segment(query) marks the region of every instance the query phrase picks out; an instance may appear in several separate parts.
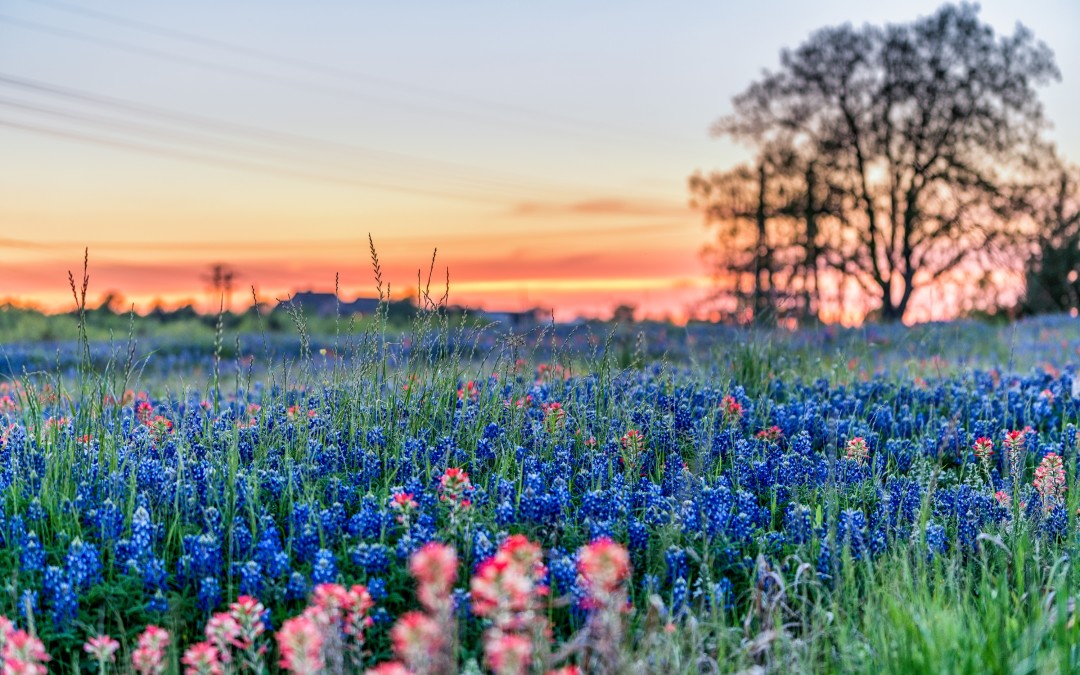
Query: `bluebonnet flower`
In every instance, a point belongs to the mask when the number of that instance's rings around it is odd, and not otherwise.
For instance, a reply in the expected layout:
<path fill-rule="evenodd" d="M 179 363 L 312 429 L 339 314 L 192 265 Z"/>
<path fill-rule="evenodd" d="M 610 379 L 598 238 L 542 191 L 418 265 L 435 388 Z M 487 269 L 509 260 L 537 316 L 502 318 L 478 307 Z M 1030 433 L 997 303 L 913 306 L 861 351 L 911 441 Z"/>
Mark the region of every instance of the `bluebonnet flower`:
<path fill-rule="evenodd" d="M 386 446 L 387 440 L 384 432 L 382 426 L 375 426 L 367 432 L 366 437 L 367 445 L 382 448 Z"/>
<path fill-rule="evenodd" d="M 632 552 L 640 552 L 645 550 L 648 546 L 649 534 L 648 529 L 645 524 L 635 519 L 630 521 L 627 527 L 628 531 L 629 545 Z"/>
<path fill-rule="evenodd" d="M 820 543 L 820 547 L 816 566 L 819 579 L 823 581 L 831 581 L 833 577 L 834 562 L 831 548 L 827 539 L 822 539 Z"/>
<path fill-rule="evenodd" d="M 389 567 L 390 562 L 387 547 L 382 544 L 374 544 L 360 543 L 349 550 L 350 559 L 356 565 L 364 569 L 365 573 L 369 575 L 378 575 L 384 573 Z"/>
<path fill-rule="evenodd" d="M 937 523 L 931 522 L 926 524 L 925 533 L 928 559 L 939 555 L 946 553 L 948 543 L 944 526 Z"/>
<path fill-rule="evenodd" d="M 735 542 L 746 542 L 750 540 L 755 528 L 755 525 L 751 517 L 746 512 L 740 512 L 728 523 L 727 532 L 731 540 Z"/>
<path fill-rule="evenodd" d="M 790 504 L 785 513 L 785 532 L 789 540 L 795 544 L 804 544 L 809 542 L 813 531 L 811 519 L 811 509 L 805 505 Z"/>
<path fill-rule="evenodd" d="M 333 553 L 326 549 L 319 549 L 315 555 L 315 560 L 312 570 L 312 581 L 314 585 L 336 582 L 337 576 L 337 566 L 335 557 Z"/>
<path fill-rule="evenodd" d="M 205 613 L 213 612 L 220 604 L 222 599 L 222 594 L 220 584 L 217 578 L 213 577 L 205 577 L 199 583 L 199 587 L 197 599 L 198 606 L 201 611 Z"/>
<path fill-rule="evenodd" d="M 671 604 L 671 612 L 674 617 L 678 617 L 687 611 L 687 605 L 688 589 L 686 579 L 680 576 L 675 581 L 672 587 Z"/>
<path fill-rule="evenodd" d="M 79 606 L 75 587 L 67 573 L 59 567 L 51 566 L 45 570 L 43 587 L 48 604 L 51 608 L 51 615 L 53 623 L 57 628 L 62 630 L 77 618 Z"/>
<path fill-rule="evenodd" d="M 222 514 L 217 508 L 210 506 L 203 511 L 204 525 L 206 532 L 216 537 L 220 537 L 222 532 L 223 522 Z"/>
<path fill-rule="evenodd" d="M 286 587 L 286 600 L 292 601 L 305 599 L 308 595 L 310 591 L 310 586 L 306 577 L 299 572 L 292 572 L 289 577 Z"/>
<path fill-rule="evenodd" d="M 838 522 L 837 544 L 849 550 L 852 559 L 861 560 L 867 551 L 866 536 L 866 520 L 865 515 L 862 511 L 851 509 L 842 511 Z"/>
<path fill-rule="evenodd" d="M 498 504 L 495 512 L 496 520 L 496 524 L 501 527 L 505 527 L 514 523 L 516 519 L 516 511 L 511 501 L 505 499 Z"/>
<path fill-rule="evenodd" d="M 294 514 L 294 526 L 292 547 L 298 560 L 306 562 L 313 562 L 320 543 L 318 532 L 314 525 L 303 515 Z M 297 509 L 303 514 L 308 512 L 307 506 L 302 506 Z"/>
<path fill-rule="evenodd" d="M 29 573 L 41 572 L 44 568 L 45 560 L 45 552 L 35 532 L 30 532 L 25 535 L 22 544 L 22 549 L 20 555 L 20 563 L 23 571 Z"/>
<path fill-rule="evenodd" d="M 494 555 L 496 551 L 496 545 L 492 540 L 490 533 L 483 528 L 479 528 L 473 533 L 472 550 L 472 560 L 477 564 Z"/>
<path fill-rule="evenodd" d="M 131 534 L 127 556 L 128 560 L 132 561 L 139 566 L 153 555 L 152 547 L 153 541 L 153 526 L 149 513 L 145 507 L 140 506 L 135 512 L 132 519 Z"/>
<path fill-rule="evenodd" d="M 163 560 L 156 557 L 151 557 L 146 562 L 142 570 L 142 576 L 145 588 L 151 592 L 165 588 L 167 583 L 167 574 Z"/>
<path fill-rule="evenodd" d="M 455 588 L 452 592 L 454 607 L 459 620 L 465 620 L 471 616 L 471 595 L 469 591 L 463 588 Z"/>
<path fill-rule="evenodd" d="M 686 578 L 689 574 L 689 562 L 688 557 L 685 551 L 679 548 L 672 546 L 665 553 L 665 559 L 669 580 L 673 580 L 679 578 Z"/>
<path fill-rule="evenodd" d="M 384 525 L 387 521 L 373 497 L 368 496 L 363 499 L 360 511 L 351 517 L 346 528 L 350 535 L 362 539 L 376 539 L 381 535 Z"/>
<path fill-rule="evenodd" d="M 725 611 L 731 611 L 734 607 L 734 595 L 731 581 L 727 577 L 723 577 L 713 587 L 712 597 L 710 598 L 712 606 L 716 609 L 722 608 Z"/>
<path fill-rule="evenodd" d="M 169 606 L 168 600 L 163 591 L 158 589 L 151 597 L 147 604 L 147 611 L 155 613 L 164 613 L 168 612 Z"/>
<path fill-rule="evenodd" d="M 251 553 L 253 540 L 251 532 L 246 520 L 240 516 L 236 516 L 230 529 L 231 549 L 231 557 L 234 559 L 242 559 L 246 557 Z"/>
<path fill-rule="evenodd" d="M 368 591 L 374 601 L 379 602 L 386 599 L 387 593 L 386 580 L 382 578 L 375 578 L 368 581 L 367 586 Z"/>
<path fill-rule="evenodd" d="M 556 592 L 561 595 L 574 591 L 577 585 L 577 564 L 574 556 L 568 554 L 560 548 L 552 551 L 550 557 L 549 572 Z"/>
<path fill-rule="evenodd" d="M 85 519 L 87 530 L 103 542 L 119 540 L 123 526 L 123 515 L 120 510 L 110 499 L 106 499 L 100 507 L 89 510 L 86 515 Z"/>
<path fill-rule="evenodd" d="M 321 510 L 319 516 L 319 521 L 323 536 L 327 541 L 332 541 L 338 538 L 344 527 L 346 522 L 346 513 L 344 507 L 341 503 L 335 502 L 330 508 Z"/>
<path fill-rule="evenodd" d="M 1062 506 L 1056 506 L 1045 515 L 1042 525 L 1043 531 L 1048 538 L 1055 540 L 1063 539 L 1067 533 L 1068 525 L 1068 514 Z"/>
<path fill-rule="evenodd" d="M 93 585 L 101 581 L 102 565 L 99 550 L 92 544 L 86 543 L 77 538 L 70 544 L 65 563 L 65 568 L 74 587 L 80 591 L 89 589 Z"/>
<path fill-rule="evenodd" d="M 282 550 L 280 538 L 276 526 L 271 519 L 265 519 L 263 525 L 263 529 L 255 549 L 254 560 L 259 563 L 263 571 L 269 579 L 279 579 L 289 571 L 289 559 L 287 554 Z"/>
<path fill-rule="evenodd" d="M 29 621 L 31 616 L 36 616 L 40 614 L 39 593 L 37 590 L 29 589 L 24 589 L 20 595 L 19 599 L 18 610 L 19 616 L 25 621 Z"/>
<path fill-rule="evenodd" d="M 731 511 L 734 507 L 734 497 L 726 485 L 719 485 L 715 487 L 707 487 L 701 490 L 700 505 L 705 517 L 705 531 L 708 536 L 715 537 L 725 530 L 731 520 Z"/>
<path fill-rule="evenodd" d="M 475 461 L 478 463 L 489 462 L 495 460 L 496 454 L 494 444 L 492 440 L 483 436 L 477 442 L 475 453 Z"/>
<path fill-rule="evenodd" d="M 236 569 L 235 573 L 240 576 L 240 593 L 254 597 L 259 597 L 262 593 L 263 583 L 264 583 L 262 566 L 254 560 L 250 560 L 242 564 L 236 564 Z"/>
<path fill-rule="evenodd" d="M 39 498 L 35 497 L 27 507 L 26 520 L 31 523 L 37 523 L 45 520 L 45 513 Z"/>
<path fill-rule="evenodd" d="M 223 568 L 223 562 L 221 546 L 216 536 L 210 533 L 205 533 L 201 535 L 188 535 L 184 537 L 184 549 L 187 553 L 185 557 L 189 569 L 184 572 L 193 579 L 197 579 L 208 576 L 216 576 L 220 574 Z"/>

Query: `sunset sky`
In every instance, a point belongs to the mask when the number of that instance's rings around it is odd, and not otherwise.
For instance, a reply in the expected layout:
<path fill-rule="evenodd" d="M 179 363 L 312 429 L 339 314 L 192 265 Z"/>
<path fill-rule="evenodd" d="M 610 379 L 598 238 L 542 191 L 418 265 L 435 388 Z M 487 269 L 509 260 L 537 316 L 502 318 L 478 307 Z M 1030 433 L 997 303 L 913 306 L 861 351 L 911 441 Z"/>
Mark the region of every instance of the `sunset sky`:
<path fill-rule="evenodd" d="M 81 267 L 83 246 L 90 248 L 91 300 L 115 290 L 144 310 L 154 301 L 208 303 L 207 265 L 223 261 L 238 271 L 236 305 L 249 303 L 252 285 L 262 301 L 307 288 L 331 290 L 338 272 L 346 298 L 375 293 L 366 238 L 372 234 L 395 298 L 408 294 L 438 247 L 434 284 L 441 290 L 449 266 L 452 302 L 491 308 L 554 307 L 560 319 L 582 314 L 608 316 L 614 304 L 629 302 L 651 315 L 683 315 L 707 290 L 708 274 L 698 254 L 707 237 L 701 215 L 689 209 L 686 179 L 693 170 L 726 167 L 746 157 L 746 149 L 707 135 L 709 124 L 730 110 L 731 98 L 816 28 L 841 23 L 904 21 L 932 12 L 940 3 L 631 1 L 519 2 L 198 0 L 182 2 L 95 0 L 9 0 L 0 5 L 0 296 L 55 309 L 70 308 L 67 270 Z M 1041 90 L 1055 139 L 1066 157 L 1080 162 L 1080 41 L 1080 4 L 1069 1 L 982 2 L 982 18 L 1006 33 L 1020 20 L 1053 49 L 1064 80 Z"/>

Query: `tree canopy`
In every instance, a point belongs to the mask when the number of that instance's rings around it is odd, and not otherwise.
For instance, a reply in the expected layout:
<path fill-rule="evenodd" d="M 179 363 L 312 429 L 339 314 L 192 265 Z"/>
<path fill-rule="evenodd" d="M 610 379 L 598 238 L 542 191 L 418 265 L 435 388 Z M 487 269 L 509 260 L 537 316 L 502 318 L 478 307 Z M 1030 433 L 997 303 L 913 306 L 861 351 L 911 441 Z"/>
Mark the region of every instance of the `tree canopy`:
<path fill-rule="evenodd" d="M 713 132 L 749 143 L 758 152 L 755 165 L 691 178 L 691 192 L 717 230 L 716 251 L 732 250 L 750 237 L 751 263 L 732 255 L 716 262 L 729 278 L 748 278 L 754 271 L 750 304 L 756 319 L 768 303 L 763 298 L 785 299 L 805 317 L 819 314 L 826 278 L 837 289 L 853 285 L 874 304 L 883 320 L 902 320 L 917 290 L 957 276 L 973 280 L 995 266 L 1023 235 L 1016 225 L 1033 167 L 1049 148 L 1042 135 L 1047 123 L 1035 88 L 1060 77 L 1051 50 L 1022 25 L 1003 37 L 979 19 L 977 5 L 945 5 L 935 13 L 906 24 L 829 27 L 816 32 L 795 49 L 782 51 L 779 70 L 768 72 L 735 97 L 732 113 L 716 122 Z"/>

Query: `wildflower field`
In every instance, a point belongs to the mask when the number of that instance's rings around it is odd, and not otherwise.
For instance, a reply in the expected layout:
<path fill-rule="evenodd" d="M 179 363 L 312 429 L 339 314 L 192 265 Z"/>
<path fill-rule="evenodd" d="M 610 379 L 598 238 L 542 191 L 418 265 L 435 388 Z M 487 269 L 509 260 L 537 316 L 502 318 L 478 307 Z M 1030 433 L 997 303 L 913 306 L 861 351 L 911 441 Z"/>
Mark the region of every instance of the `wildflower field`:
<path fill-rule="evenodd" d="M 1080 380 L 1074 382 L 1080 327 L 1063 317 L 998 328 L 975 324 L 786 332 L 738 331 L 716 327 L 543 327 L 522 336 L 494 327 L 452 327 L 434 307 L 405 330 L 372 321 L 363 330 L 311 336 L 299 320 L 293 339 L 220 335 L 209 350 L 166 349 L 158 342 L 73 340 L 49 345 L 4 344 L 0 408 L 0 580 L 0 640 L 5 673 L 363 673 L 539 673 L 858 672 L 1065 673 L 1080 669 L 1080 627 L 1076 618 L 1077 463 Z"/>

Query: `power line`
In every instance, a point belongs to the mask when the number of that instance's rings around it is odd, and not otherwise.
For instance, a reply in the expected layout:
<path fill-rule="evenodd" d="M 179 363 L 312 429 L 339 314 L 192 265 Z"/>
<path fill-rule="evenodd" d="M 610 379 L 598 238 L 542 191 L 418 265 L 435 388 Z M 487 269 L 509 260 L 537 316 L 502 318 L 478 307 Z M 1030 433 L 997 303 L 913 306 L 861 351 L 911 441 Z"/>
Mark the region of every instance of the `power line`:
<path fill-rule="evenodd" d="M 227 152 L 249 154 L 254 150 L 257 159 L 264 159 L 268 155 L 259 148 L 253 149 L 247 146 L 171 129 L 90 115 L 0 97 L 0 107 L 56 117 L 77 123 L 105 129 L 127 135 L 146 137 L 153 141 L 181 144 L 181 147 L 198 146 L 213 153 Z M 290 159 L 287 155 L 283 157 L 271 149 L 269 156 L 270 160 Z M 479 187 L 489 191 L 493 189 L 492 185 L 479 184 L 472 187 Z M 465 180 L 460 181 L 464 187 L 470 187 Z"/>
<path fill-rule="evenodd" d="M 132 54 L 181 63 L 190 66 L 217 73 L 225 72 L 247 78 L 267 80 L 294 87 L 299 87 L 339 96 L 358 96 L 362 98 L 372 98 L 355 91 L 312 81 L 292 78 L 224 63 L 205 60 L 90 34 L 84 32 L 0 14 L 0 22 L 37 32 L 98 45 Z M 424 109 L 421 104 L 405 104 Z M 428 108 L 429 113 L 437 110 Z"/>
<path fill-rule="evenodd" d="M 29 102 L 0 97 L 0 105 L 58 117 L 97 127 L 104 127 L 129 135 L 148 136 L 153 140 L 208 146 L 212 152 L 228 151 L 265 158 L 294 160 L 297 150 L 301 153 L 300 160 L 311 163 L 312 158 L 302 154 L 309 152 L 328 152 L 347 161 L 350 169 L 354 160 L 372 159 L 380 163 L 375 168 L 381 171 L 387 163 L 396 164 L 412 180 L 418 170 L 464 188 L 506 191 L 529 194 L 541 189 L 564 193 L 575 192 L 590 195 L 609 190 L 601 186 L 561 185 L 533 177 L 506 172 L 493 179 L 483 175 L 484 170 L 473 166 L 429 159 L 271 130 L 134 102 L 90 93 L 36 80 L 0 73 L 0 89 L 5 87 L 36 95 L 43 95 L 101 108 L 153 122 L 153 126 L 123 119 L 101 117 L 81 111 L 53 108 Z M 159 126 L 163 122 L 192 130 L 196 133 Z"/>
<path fill-rule="evenodd" d="M 328 141 L 231 122 L 219 118 L 203 116 L 91 93 L 32 79 L 20 77 L 0 72 L 0 85 L 36 94 L 42 94 L 156 120 L 164 120 L 205 133 L 236 135 L 262 143 L 287 146 L 305 151 L 330 152 L 340 155 L 352 155 L 365 156 L 383 163 L 388 162 L 427 165 L 426 170 L 433 172 L 445 171 L 460 179 L 463 173 L 483 171 L 477 167 L 439 160 L 433 160 L 351 144 Z M 479 176 L 467 179 L 483 185 L 534 190 L 543 182 L 534 177 L 503 173 L 500 175 L 516 178 L 518 183 Z M 564 190 L 581 190 L 581 186 L 549 186 Z M 51 114 L 71 114 L 56 112 Z"/>
<path fill-rule="evenodd" d="M 287 77 L 279 74 L 255 70 L 220 62 L 205 60 L 90 34 L 84 32 L 0 14 L 0 22 L 37 32 L 89 43 L 128 53 L 179 63 L 216 73 L 228 73 L 246 78 L 264 80 L 292 87 L 298 87 L 338 97 L 360 98 L 382 103 L 388 100 L 384 97 L 374 96 L 357 91 L 310 80 Z M 427 105 L 417 102 L 397 99 L 390 101 L 394 104 L 414 109 L 430 116 L 441 117 L 454 117 L 468 121 L 504 122 L 506 118 L 492 114 L 491 108 L 466 112 Z M 547 124 L 548 129 L 563 135 L 572 134 L 582 141 L 597 143 L 602 142 L 601 136 L 605 135 L 611 138 L 612 127 L 605 126 L 589 131 L 575 128 L 557 127 Z M 642 137 L 636 136 L 634 141 L 640 141 Z M 624 137 L 618 142 L 626 142 Z"/>
<path fill-rule="evenodd" d="M 0 118 L 0 126 L 38 134 L 143 153 L 169 157 L 227 168 L 258 172 L 335 184 L 397 192 L 451 200 L 506 205 L 506 201 L 482 197 L 369 181 L 364 181 L 267 165 L 238 159 L 217 157 L 175 149 L 164 148 L 83 133 Z"/>
<path fill-rule="evenodd" d="M 503 102 L 463 95 L 456 92 L 423 86 L 292 56 L 279 54 L 153 23 L 127 17 L 58 0 L 23 0 L 31 3 L 168 38 L 203 47 L 209 47 L 235 54 L 246 56 L 319 74 L 388 87 L 407 92 L 444 99 L 466 104 L 498 109 L 514 114 L 572 126 L 587 127 L 588 131 L 609 133 L 613 131 L 630 134 L 638 140 L 644 132 L 656 139 L 671 142 L 689 142 L 697 139 L 676 139 L 638 130 L 615 130 L 611 125 L 564 115 L 535 110 Z"/>

